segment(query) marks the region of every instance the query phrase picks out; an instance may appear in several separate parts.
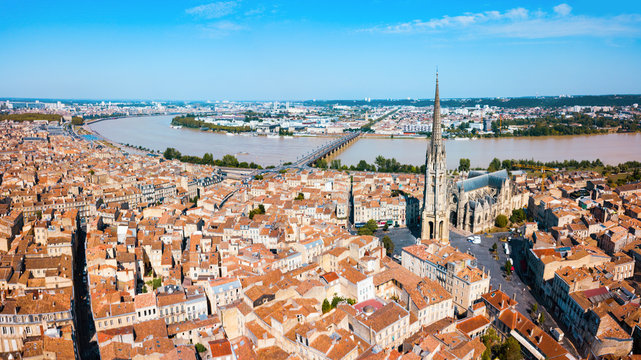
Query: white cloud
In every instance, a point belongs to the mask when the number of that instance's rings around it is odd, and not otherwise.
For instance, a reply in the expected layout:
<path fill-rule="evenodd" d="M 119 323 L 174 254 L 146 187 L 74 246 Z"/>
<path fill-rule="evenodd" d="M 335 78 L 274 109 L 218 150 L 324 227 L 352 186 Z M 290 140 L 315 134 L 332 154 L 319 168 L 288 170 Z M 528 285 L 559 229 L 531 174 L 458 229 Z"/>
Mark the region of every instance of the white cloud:
<path fill-rule="evenodd" d="M 569 15 L 572 9 L 572 7 L 565 3 L 563 3 L 554 7 L 553 9 L 555 13 L 561 16 L 565 16 Z"/>
<path fill-rule="evenodd" d="M 446 16 L 424 20 L 417 19 L 408 22 L 378 26 L 363 30 L 370 32 L 393 34 L 417 34 L 426 33 L 435 35 L 444 33 L 462 38 L 495 37 L 535 39 L 577 36 L 608 37 L 641 37 L 641 14 L 631 14 L 606 17 L 573 15 L 571 6 L 563 3 L 552 8 L 553 13 L 547 13 L 540 9 L 530 10 L 520 7 L 503 11 L 494 10 L 476 13 L 466 13 L 455 16 Z"/>
<path fill-rule="evenodd" d="M 188 14 L 207 19 L 211 19 L 224 17 L 233 13 L 238 6 L 240 1 L 220 1 L 218 2 L 214 2 L 186 9 L 185 12 Z"/>
<path fill-rule="evenodd" d="M 229 21 L 224 20 L 222 21 L 214 22 L 202 26 L 202 32 L 208 37 L 215 38 L 219 38 L 224 37 L 234 32 L 245 30 L 245 27 L 239 24 Z"/>

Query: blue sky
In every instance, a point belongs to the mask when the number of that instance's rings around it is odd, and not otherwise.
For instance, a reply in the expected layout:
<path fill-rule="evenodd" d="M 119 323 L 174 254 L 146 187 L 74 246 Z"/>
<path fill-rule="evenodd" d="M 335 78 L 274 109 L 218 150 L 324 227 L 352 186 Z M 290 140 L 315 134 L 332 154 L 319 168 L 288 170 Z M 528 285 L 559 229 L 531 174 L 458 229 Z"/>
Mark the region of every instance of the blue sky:
<path fill-rule="evenodd" d="M 309 0 L 265 2 L 242 0 L 218 1 L 63 1 L 0 0 L 0 97 L 82 98 L 88 99 L 248 100 L 399 98 L 432 98 L 435 67 L 439 68 L 442 97 L 479 97 L 584 94 L 641 94 L 641 6 L 637 1 L 439 1 L 321 1 Z"/>

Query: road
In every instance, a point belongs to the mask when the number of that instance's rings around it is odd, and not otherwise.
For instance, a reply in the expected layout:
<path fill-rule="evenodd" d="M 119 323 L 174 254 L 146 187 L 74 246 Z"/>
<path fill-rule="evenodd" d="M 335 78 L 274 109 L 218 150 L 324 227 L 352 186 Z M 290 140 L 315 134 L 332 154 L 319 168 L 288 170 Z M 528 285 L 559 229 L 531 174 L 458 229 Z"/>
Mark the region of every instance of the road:
<path fill-rule="evenodd" d="M 508 258 L 503 249 L 504 242 L 499 241 L 501 237 L 509 237 L 510 233 L 495 233 L 481 236 L 481 244 L 471 244 L 466 237 L 451 231 L 450 240 L 451 245 L 464 252 L 469 252 L 477 258 L 477 266 L 490 272 L 491 279 L 490 283 L 493 289 L 499 288 L 508 295 L 512 297 L 516 294 L 517 305 L 515 309 L 535 321 L 530 312 L 533 303 L 538 303 L 538 311 L 544 313 L 545 319 L 542 329 L 549 333 L 550 328 L 560 327 L 549 313 L 537 301 L 531 292 L 529 287 L 524 282 L 520 275 L 520 266 L 524 260 L 526 245 L 525 240 L 517 237 L 509 241 L 510 255 L 516 271 L 509 277 L 505 274 L 504 267 Z M 578 353 L 566 336 L 561 342 L 562 346 L 578 358 Z M 490 249 L 495 242 L 498 247 L 497 254 L 500 260 L 495 260 L 494 255 Z"/>
<path fill-rule="evenodd" d="M 84 270 L 86 266 L 85 250 L 86 236 L 81 229 L 78 233 L 78 244 L 75 256 L 74 283 L 74 308 L 76 323 L 76 329 L 78 352 L 81 359 L 94 359 L 99 358 L 99 350 L 96 341 L 91 341 L 95 334 L 95 330 L 89 300 L 88 285 L 85 281 L 86 277 Z"/>

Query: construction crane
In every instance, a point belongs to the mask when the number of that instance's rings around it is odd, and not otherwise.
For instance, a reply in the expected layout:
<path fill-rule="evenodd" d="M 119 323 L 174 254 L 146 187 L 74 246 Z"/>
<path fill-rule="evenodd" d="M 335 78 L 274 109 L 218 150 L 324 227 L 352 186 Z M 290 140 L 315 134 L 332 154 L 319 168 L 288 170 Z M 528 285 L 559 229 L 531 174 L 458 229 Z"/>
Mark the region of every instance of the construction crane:
<path fill-rule="evenodd" d="M 559 170 L 557 169 L 544 166 L 532 165 L 522 164 L 518 163 L 513 165 L 514 167 L 524 169 L 528 169 L 542 172 L 541 177 L 541 191 L 542 193 L 545 189 L 545 179 L 547 176 L 547 172 L 555 172 Z"/>

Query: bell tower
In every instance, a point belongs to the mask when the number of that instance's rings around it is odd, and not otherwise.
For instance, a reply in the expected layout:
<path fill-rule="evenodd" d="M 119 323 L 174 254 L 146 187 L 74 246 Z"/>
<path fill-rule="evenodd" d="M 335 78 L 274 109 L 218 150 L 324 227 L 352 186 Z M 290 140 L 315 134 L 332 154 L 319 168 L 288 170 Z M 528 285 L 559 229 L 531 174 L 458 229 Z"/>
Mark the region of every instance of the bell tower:
<path fill-rule="evenodd" d="M 432 137 L 426 152 L 426 165 L 423 209 L 421 219 L 421 239 L 432 239 L 445 244 L 449 244 L 449 228 L 448 213 L 447 190 L 447 174 L 446 155 L 441 132 L 440 103 L 438 73 L 436 75 L 436 85 L 433 116 Z"/>

